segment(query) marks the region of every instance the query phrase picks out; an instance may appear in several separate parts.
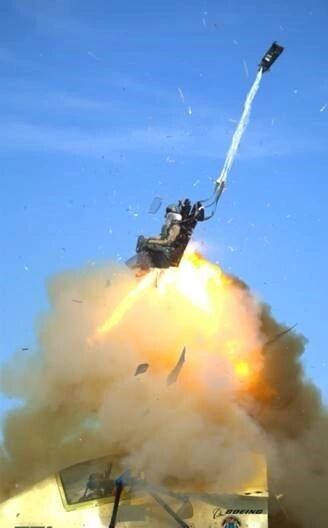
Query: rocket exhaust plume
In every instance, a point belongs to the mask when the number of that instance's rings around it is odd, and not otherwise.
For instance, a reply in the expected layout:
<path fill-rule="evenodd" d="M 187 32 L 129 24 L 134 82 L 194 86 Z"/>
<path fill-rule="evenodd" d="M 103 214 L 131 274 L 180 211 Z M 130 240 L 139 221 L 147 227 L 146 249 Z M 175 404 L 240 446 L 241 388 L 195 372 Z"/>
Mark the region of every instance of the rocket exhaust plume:
<path fill-rule="evenodd" d="M 274 42 L 261 60 L 255 80 L 248 93 L 245 101 L 242 114 L 235 131 L 225 161 L 223 168 L 216 182 L 216 192 L 221 193 L 230 172 L 233 162 L 238 150 L 240 143 L 248 124 L 254 99 L 259 89 L 263 73 L 267 71 L 277 59 L 283 51 L 283 47 L 275 42 Z"/>
<path fill-rule="evenodd" d="M 221 186 L 225 184 L 229 175 L 233 162 L 238 150 L 240 143 L 248 124 L 252 108 L 253 102 L 257 93 L 259 89 L 262 77 L 262 69 L 260 69 L 257 74 L 254 82 L 248 93 L 245 101 L 243 110 L 242 114 L 232 138 L 232 141 L 225 159 L 224 165 L 220 174 L 220 175 L 216 181 L 217 190 Z"/>
<path fill-rule="evenodd" d="M 0 388 L 5 394 L 23 399 L 26 405 L 7 414 L 3 428 L 4 442 L 0 454 L 0 494 L 3 498 L 65 466 L 109 453 L 122 453 L 122 469 L 147 472 L 149 481 L 160 484 L 168 478 L 207 482 L 208 487 L 224 492 L 251 485 L 254 475 L 253 452 L 264 453 L 268 459 L 271 494 L 278 498 L 283 516 L 275 526 L 327 527 L 325 507 L 328 482 L 328 416 L 315 387 L 304 379 L 300 358 L 306 341 L 293 331 L 282 334 L 286 327 L 276 322 L 267 306 L 260 303 L 240 280 L 227 275 L 218 267 L 196 254 L 185 255 L 179 268 L 165 270 L 159 278 L 153 272 L 138 280 L 127 268 L 113 267 L 57 275 L 49 283 L 50 311 L 43 316 L 38 329 L 38 348 L 34 353 L 19 351 L 0 373 Z M 184 346 L 187 350 L 173 384 L 166 383 L 177 364 Z M 135 375 L 139 365 L 148 365 L 145 369 L 141 375 Z M 73 303 L 71 299 L 83 299 L 84 303 Z M 105 288 L 110 274 L 111 288 Z"/>

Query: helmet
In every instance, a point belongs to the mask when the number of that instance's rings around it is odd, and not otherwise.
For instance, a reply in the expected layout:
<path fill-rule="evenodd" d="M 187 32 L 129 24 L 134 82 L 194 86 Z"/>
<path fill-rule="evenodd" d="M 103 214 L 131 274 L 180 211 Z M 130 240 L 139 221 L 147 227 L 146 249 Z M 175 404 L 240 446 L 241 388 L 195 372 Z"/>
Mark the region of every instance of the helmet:
<path fill-rule="evenodd" d="M 180 213 L 180 208 L 179 204 L 171 204 L 167 206 L 166 210 L 166 214 L 171 213 Z"/>

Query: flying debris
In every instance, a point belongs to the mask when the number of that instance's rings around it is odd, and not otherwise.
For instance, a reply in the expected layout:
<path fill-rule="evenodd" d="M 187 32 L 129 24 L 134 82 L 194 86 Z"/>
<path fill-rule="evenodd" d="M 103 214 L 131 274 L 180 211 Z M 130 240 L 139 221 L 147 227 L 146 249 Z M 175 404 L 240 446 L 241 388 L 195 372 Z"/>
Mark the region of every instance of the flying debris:
<path fill-rule="evenodd" d="M 149 364 L 147 363 L 142 363 L 137 366 L 134 376 L 145 373 L 148 369 L 149 368 Z"/>
<path fill-rule="evenodd" d="M 89 50 L 87 54 L 92 58 L 98 61 L 101 60 L 97 55 L 90 51 Z"/>
<path fill-rule="evenodd" d="M 132 269 L 139 269 L 141 274 L 152 268 L 158 268 L 163 269 L 171 267 L 178 267 L 198 222 L 208 220 L 214 216 L 218 202 L 225 188 L 227 179 L 240 144 L 241 139 L 246 129 L 250 115 L 253 101 L 259 88 L 263 72 L 267 71 L 283 51 L 283 47 L 274 42 L 261 61 L 256 78 L 246 98 L 242 115 L 238 123 L 220 175 L 215 181 L 213 193 L 208 199 L 197 201 L 193 205 L 189 199 L 181 200 L 177 203 L 166 207 L 165 221 L 159 236 L 146 238 L 142 235 L 137 239 L 136 254 L 125 263 Z M 192 113 L 190 106 L 188 113 Z M 154 210 L 159 210 L 154 205 Z M 166 160 L 171 162 L 170 157 Z M 154 211 L 151 206 L 150 212 Z M 178 89 L 180 96 L 182 92 Z M 207 208 L 211 211 L 206 212 Z"/>
<path fill-rule="evenodd" d="M 248 78 L 249 77 L 249 73 L 247 64 L 245 60 L 243 60 L 243 65 L 246 77 Z"/>
<path fill-rule="evenodd" d="M 149 208 L 148 213 L 151 214 L 156 214 L 160 208 L 162 204 L 163 200 L 161 197 L 155 196 L 152 201 Z"/>
<path fill-rule="evenodd" d="M 275 336 L 265 343 L 264 344 L 263 350 L 268 347 L 270 346 L 282 337 L 287 334 L 294 330 L 294 328 L 298 325 L 296 324 L 292 325 L 294 326 L 289 327 L 281 332 L 275 335 Z"/>
<path fill-rule="evenodd" d="M 168 164 L 175 164 L 176 162 L 177 161 L 171 158 L 169 157 L 171 156 L 167 156 L 166 161 Z"/>
<path fill-rule="evenodd" d="M 186 347 L 184 347 L 179 359 L 173 370 L 170 373 L 167 378 L 167 385 L 171 385 L 171 384 L 175 383 L 182 369 L 184 362 L 185 364 L 185 359 Z"/>
<path fill-rule="evenodd" d="M 270 48 L 263 57 L 259 65 L 259 70 L 262 70 L 263 73 L 269 70 L 269 69 L 272 65 L 277 59 L 283 51 L 284 49 L 285 48 L 275 42 L 274 41 Z"/>
<path fill-rule="evenodd" d="M 181 89 L 182 88 L 178 88 L 178 92 L 181 99 L 184 104 L 185 99 L 184 96 L 184 95 Z"/>

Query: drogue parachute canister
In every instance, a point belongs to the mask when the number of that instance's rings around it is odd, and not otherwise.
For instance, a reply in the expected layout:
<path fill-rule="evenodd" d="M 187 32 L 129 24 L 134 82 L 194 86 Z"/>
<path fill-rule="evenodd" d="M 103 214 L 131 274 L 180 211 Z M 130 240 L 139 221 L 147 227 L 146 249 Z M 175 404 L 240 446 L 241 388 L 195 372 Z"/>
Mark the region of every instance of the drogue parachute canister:
<path fill-rule="evenodd" d="M 283 51 L 284 49 L 285 48 L 278 44 L 274 41 L 269 49 L 263 57 L 259 65 L 258 69 L 263 71 L 263 73 L 269 70 L 269 69 L 272 65 L 277 59 Z"/>

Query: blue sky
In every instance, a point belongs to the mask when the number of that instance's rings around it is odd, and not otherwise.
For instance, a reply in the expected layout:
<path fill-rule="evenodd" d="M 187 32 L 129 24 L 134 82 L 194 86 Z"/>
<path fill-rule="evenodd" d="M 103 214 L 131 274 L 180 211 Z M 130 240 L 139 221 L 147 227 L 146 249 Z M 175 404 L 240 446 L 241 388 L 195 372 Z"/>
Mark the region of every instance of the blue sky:
<path fill-rule="evenodd" d="M 246 94 L 255 77 L 258 62 L 273 40 L 278 40 L 287 49 L 264 79 L 254 104 L 252 116 L 215 219 L 197 229 L 197 239 L 204 241 L 207 255 L 247 282 L 259 297 L 272 306 L 276 318 L 298 328 L 309 340 L 304 360 L 307 375 L 321 388 L 324 398 L 328 401 L 326 345 L 327 255 L 328 70 L 327 45 L 328 5 L 323 1 L 297 1 L 168 0 L 164 1 L 86 0 L 2 0 L 1 5 L 0 85 L 1 225 L 0 296 L 0 363 L 8 359 L 18 347 L 35 347 L 35 330 L 40 313 L 47 308 L 46 282 L 53 273 L 130 257 L 138 233 L 153 234 L 159 230 L 162 215 L 152 216 L 147 213 L 152 198 L 157 195 L 170 202 L 185 195 L 195 199 L 210 195 L 212 182 L 221 169 Z M 0 407 L 3 411 L 12 403 L 2 398 Z"/>

